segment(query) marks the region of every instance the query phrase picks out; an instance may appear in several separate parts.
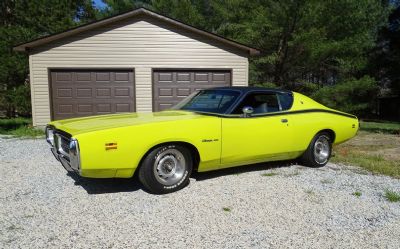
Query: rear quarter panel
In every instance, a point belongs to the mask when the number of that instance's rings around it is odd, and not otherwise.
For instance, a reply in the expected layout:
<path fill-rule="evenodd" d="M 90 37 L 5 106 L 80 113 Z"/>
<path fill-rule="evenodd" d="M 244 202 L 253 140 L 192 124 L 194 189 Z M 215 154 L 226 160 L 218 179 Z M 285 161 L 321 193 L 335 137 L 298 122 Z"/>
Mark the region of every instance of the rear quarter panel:
<path fill-rule="evenodd" d="M 296 114 L 291 115 L 290 120 L 294 130 L 294 138 L 296 142 L 294 146 L 296 150 L 301 151 L 306 150 L 312 139 L 317 133 L 323 130 L 332 130 L 335 134 L 334 144 L 338 144 L 346 141 L 355 136 L 358 130 L 359 124 L 357 117 L 349 117 L 351 115 L 328 108 L 305 96 L 295 92 L 293 106 L 291 110 Z"/>

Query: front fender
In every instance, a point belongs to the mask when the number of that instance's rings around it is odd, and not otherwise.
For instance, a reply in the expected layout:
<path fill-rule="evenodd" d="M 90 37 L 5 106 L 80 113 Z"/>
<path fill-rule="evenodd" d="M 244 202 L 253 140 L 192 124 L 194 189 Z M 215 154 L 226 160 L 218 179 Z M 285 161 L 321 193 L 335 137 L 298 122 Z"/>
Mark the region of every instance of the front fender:
<path fill-rule="evenodd" d="M 200 155 L 200 162 L 199 169 L 215 167 L 216 169 L 219 165 L 221 145 L 221 122 L 219 118 L 215 117 L 199 120 L 190 120 L 152 124 L 146 124 L 91 132 L 77 135 L 75 138 L 79 141 L 81 157 L 81 171 L 83 176 L 92 177 L 132 177 L 139 164 L 142 159 L 151 148 L 160 144 L 174 142 L 183 142 L 191 144 L 197 149 Z M 112 146 L 106 146 L 112 143 Z"/>

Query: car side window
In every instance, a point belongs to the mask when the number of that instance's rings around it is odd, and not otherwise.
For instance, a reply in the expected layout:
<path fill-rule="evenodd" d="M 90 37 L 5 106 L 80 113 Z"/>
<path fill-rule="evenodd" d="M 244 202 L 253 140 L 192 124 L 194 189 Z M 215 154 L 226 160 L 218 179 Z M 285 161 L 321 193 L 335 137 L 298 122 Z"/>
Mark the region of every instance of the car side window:
<path fill-rule="evenodd" d="M 280 101 L 277 94 L 273 93 L 252 93 L 248 95 L 247 95 L 240 105 L 236 108 L 233 114 L 241 114 L 242 112 L 242 108 L 246 106 L 251 106 L 254 110 L 253 114 L 260 114 L 265 113 L 276 112 L 281 110 Z"/>
<path fill-rule="evenodd" d="M 291 93 L 278 93 L 278 98 L 280 103 L 281 109 L 282 111 L 289 110 L 291 107 L 293 103 L 293 94 Z"/>

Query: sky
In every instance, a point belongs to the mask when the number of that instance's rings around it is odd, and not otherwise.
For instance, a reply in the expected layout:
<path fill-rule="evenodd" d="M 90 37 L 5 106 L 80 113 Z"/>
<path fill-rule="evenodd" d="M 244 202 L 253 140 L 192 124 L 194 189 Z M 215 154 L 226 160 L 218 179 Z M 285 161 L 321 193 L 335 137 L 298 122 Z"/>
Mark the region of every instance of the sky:
<path fill-rule="evenodd" d="M 94 0 L 94 5 L 95 3 L 96 8 L 101 9 L 105 7 L 107 5 L 105 4 L 100 0 Z"/>

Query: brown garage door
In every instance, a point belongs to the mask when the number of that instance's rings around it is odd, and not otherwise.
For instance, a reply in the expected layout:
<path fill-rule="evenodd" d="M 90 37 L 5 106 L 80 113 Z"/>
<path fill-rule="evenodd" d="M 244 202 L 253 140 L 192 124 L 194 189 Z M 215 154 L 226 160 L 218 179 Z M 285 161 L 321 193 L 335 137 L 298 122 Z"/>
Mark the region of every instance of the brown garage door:
<path fill-rule="evenodd" d="M 161 111 L 169 108 L 173 106 L 190 94 L 194 91 L 212 87 L 227 86 L 231 85 L 231 71 L 188 71 L 183 70 L 175 71 L 158 70 L 153 72 L 153 111 Z"/>
<path fill-rule="evenodd" d="M 134 91 L 134 76 L 133 71 L 123 70 L 51 70 L 51 84 L 52 116 L 53 120 L 65 119 L 68 118 L 95 115 L 125 112 L 131 112 L 135 111 L 134 100 L 135 96 Z"/>

